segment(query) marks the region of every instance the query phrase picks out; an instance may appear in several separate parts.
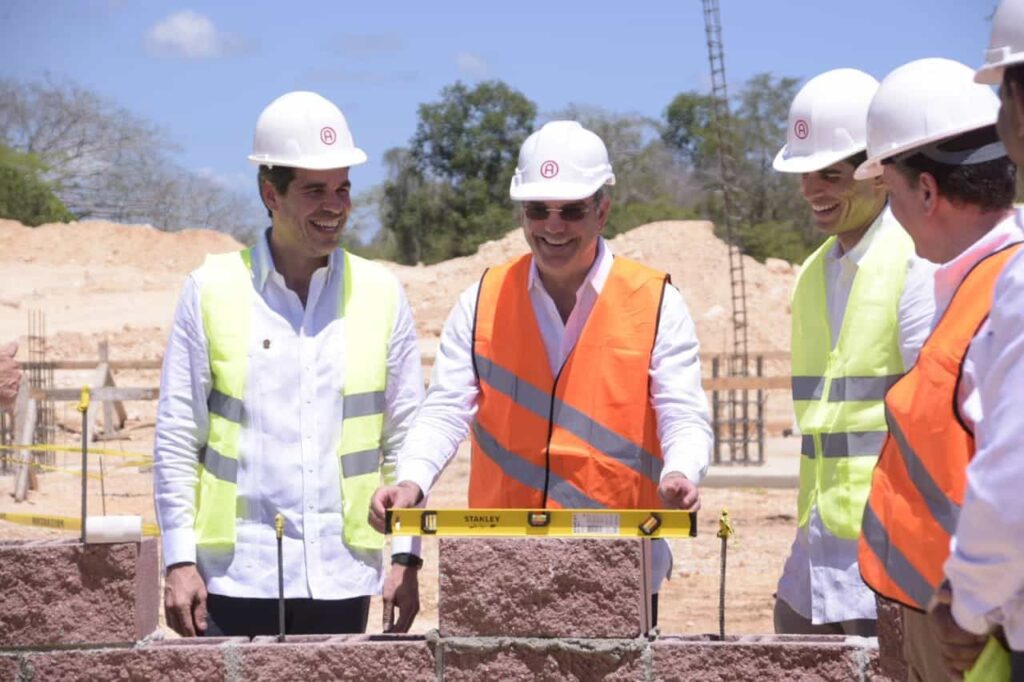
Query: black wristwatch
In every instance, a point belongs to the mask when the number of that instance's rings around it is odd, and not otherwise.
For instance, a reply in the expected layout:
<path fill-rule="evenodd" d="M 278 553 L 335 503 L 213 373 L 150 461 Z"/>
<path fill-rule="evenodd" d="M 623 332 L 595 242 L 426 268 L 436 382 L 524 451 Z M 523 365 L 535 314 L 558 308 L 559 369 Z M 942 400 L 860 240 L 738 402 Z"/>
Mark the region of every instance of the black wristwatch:
<path fill-rule="evenodd" d="M 420 569 L 423 564 L 423 559 L 420 557 L 410 553 L 398 553 L 391 556 L 392 564 L 401 565 L 411 567 L 415 569 Z"/>

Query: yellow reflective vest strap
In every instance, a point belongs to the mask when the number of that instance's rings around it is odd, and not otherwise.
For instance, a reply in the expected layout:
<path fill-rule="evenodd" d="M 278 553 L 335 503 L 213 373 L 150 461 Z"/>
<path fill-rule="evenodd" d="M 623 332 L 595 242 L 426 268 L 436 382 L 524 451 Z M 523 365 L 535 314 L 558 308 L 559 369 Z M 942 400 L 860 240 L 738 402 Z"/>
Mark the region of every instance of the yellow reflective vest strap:
<path fill-rule="evenodd" d="M 858 266 L 838 340 L 834 348 L 828 314 L 824 264 L 837 238 L 829 238 L 804 264 L 794 292 L 792 308 L 792 391 L 797 423 L 802 436 L 798 505 L 799 525 L 806 526 L 814 506 L 827 529 L 837 537 L 856 540 L 871 483 L 871 475 L 887 431 L 884 408 L 884 394 L 904 373 L 899 343 L 899 303 L 905 282 L 908 258 L 913 254 L 913 241 L 895 221 L 883 222 Z"/>
<path fill-rule="evenodd" d="M 372 529 L 367 522 L 370 500 L 381 480 L 382 438 L 384 421 L 388 350 L 398 304 L 398 288 L 394 276 L 381 266 L 345 252 L 343 311 L 346 327 L 345 381 L 342 434 L 338 449 L 342 492 L 345 542 L 350 546 L 369 549 L 381 549 L 384 543 L 384 536 Z"/>
<path fill-rule="evenodd" d="M 200 304 L 204 331 L 208 344 L 212 383 L 209 401 L 209 430 L 207 444 L 200 456 L 199 476 L 196 500 L 195 532 L 199 546 L 233 546 L 235 542 L 236 484 L 243 415 L 241 409 L 248 366 L 249 336 L 252 306 L 251 250 L 208 255 L 200 271 Z"/>
<path fill-rule="evenodd" d="M 369 501 L 380 480 L 385 391 L 387 376 L 387 354 L 398 303 L 398 288 L 395 278 L 383 267 L 345 252 L 343 294 L 337 315 L 345 320 L 345 367 L 342 434 L 338 450 L 345 525 L 341 532 L 347 545 L 364 549 L 381 549 L 384 538 L 367 524 Z M 250 338 L 252 302 L 251 253 L 244 251 L 208 257 L 201 271 L 201 303 L 203 322 L 209 349 L 213 383 L 210 398 L 210 429 L 207 446 L 201 458 L 195 529 L 198 545 L 233 545 L 235 541 L 236 481 L 242 428 L 245 421 L 244 394 Z"/>
<path fill-rule="evenodd" d="M 1011 682 L 1012 671 L 1010 653 L 995 636 L 990 636 L 985 647 L 971 668 L 964 673 L 964 682 Z"/>

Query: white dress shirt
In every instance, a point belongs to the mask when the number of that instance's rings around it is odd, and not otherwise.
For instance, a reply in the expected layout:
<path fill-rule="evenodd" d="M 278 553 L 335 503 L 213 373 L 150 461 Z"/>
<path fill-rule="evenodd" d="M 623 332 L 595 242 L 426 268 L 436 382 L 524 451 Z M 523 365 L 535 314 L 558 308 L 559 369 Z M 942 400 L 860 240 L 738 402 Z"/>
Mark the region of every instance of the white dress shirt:
<path fill-rule="evenodd" d="M 381 551 L 357 551 L 342 542 L 343 519 L 337 446 L 340 442 L 345 368 L 345 319 L 337 317 L 343 290 L 343 260 L 340 248 L 330 255 L 327 266 L 313 272 L 305 307 L 275 268 L 267 240 L 269 229 L 252 251 L 254 289 L 249 357 L 244 395 L 247 423 L 242 433 L 237 479 L 238 503 L 244 511 L 236 521 L 237 536 L 234 550 L 197 549 L 194 527 L 198 455 L 206 443 L 209 429 L 207 398 L 212 387 L 208 349 L 200 310 L 201 269 L 189 275 L 179 300 L 164 360 L 156 428 L 154 480 L 157 515 L 162 532 L 164 563 L 196 562 L 210 593 L 235 597 L 276 598 L 278 594 L 275 514 L 280 511 L 285 518 L 284 553 L 284 586 L 286 598 L 343 599 L 380 593 L 382 582 Z M 397 454 L 423 393 L 422 371 L 412 316 L 402 288 L 398 284 L 398 308 L 388 350 L 382 469 L 385 480 L 393 480 Z M 393 552 L 419 552 L 407 539 L 394 539 Z"/>
<path fill-rule="evenodd" d="M 970 381 L 968 396 L 961 395 L 962 408 L 975 432 L 976 452 L 967 469 L 967 487 L 945 572 L 953 588 L 953 615 L 962 628 L 982 635 L 995 625 L 1003 625 L 1011 649 L 1024 651 L 1024 497 L 1020 494 L 1024 484 L 1024 421 L 1021 417 L 1024 376 L 1024 254 L 1017 253 L 1004 270 L 997 285 L 991 315 L 972 342 L 965 362 L 962 383 Z M 1003 246 L 1019 240 L 1024 218 L 1019 210 L 1012 219 L 998 225 L 993 240 Z"/>
<path fill-rule="evenodd" d="M 702 390 L 698 343 L 694 324 L 680 292 L 672 286 L 666 286 L 650 369 L 650 399 L 655 412 L 664 461 L 662 478 L 671 472 L 679 472 L 698 485 L 706 472 L 710 458 L 712 439 L 706 396 Z M 479 389 L 472 362 L 472 333 L 479 282 L 465 290 L 445 323 L 429 390 L 400 454 L 397 479 L 415 482 L 426 494 L 464 439 L 476 412 Z M 532 261 L 528 283 L 529 295 L 553 375 L 557 374 L 575 345 L 611 271 L 613 256 L 607 242 L 599 238 L 596 260 L 576 294 L 576 304 L 564 324 Z M 669 571 L 671 559 L 665 543 L 655 543 L 654 572 L 656 586 Z"/>
<path fill-rule="evenodd" d="M 777 588 L 778 596 L 799 614 L 817 624 L 876 618 L 875 594 L 864 583 L 859 573 L 857 540 L 839 538 L 830 532 L 822 521 L 816 506 L 812 506 L 808 526 L 799 528 Z M 918 351 L 930 332 L 934 306 L 933 295 L 934 264 L 912 255 L 906 263 L 907 273 L 898 308 L 898 341 L 904 368 L 909 369 L 916 361 Z M 887 206 L 853 248 L 845 252 L 838 240 L 825 257 L 826 296 L 833 348 L 837 344 L 851 291 L 860 263 L 883 229 L 902 229 Z"/>

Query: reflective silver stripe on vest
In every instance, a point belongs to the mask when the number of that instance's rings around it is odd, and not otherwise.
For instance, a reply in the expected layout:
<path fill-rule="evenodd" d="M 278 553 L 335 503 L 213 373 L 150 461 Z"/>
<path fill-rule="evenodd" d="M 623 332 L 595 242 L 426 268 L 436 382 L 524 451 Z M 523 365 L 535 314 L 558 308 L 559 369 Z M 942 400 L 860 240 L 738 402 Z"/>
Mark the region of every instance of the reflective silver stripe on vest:
<path fill-rule="evenodd" d="M 833 379 L 829 393 L 829 402 L 884 400 L 886 392 L 903 376 L 899 375 L 877 376 L 854 376 L 840 377 Z"/>
<path fill-rule="evenodd" d="M 209 474 L 220 480 L 229 483 L 235 484 L 237 480 L 238 461 L 225 457 L 208 445 L 206 445 L 200 456 L 199 460 Z"/>
<path fill-rule="evenodd" d="M 892 545 L 888 534 L 868 503 L 865 508 L 862 524 L 862 533 L 867 544 L 875 553 L 891 579 L 922 609 L 926 607 L 935 589 L 896 546 Z"/>
<path fill-rule="evenodd" d="M 244 423 L 245 409 L 242 400 L 227 395 L 213 388 L 208 399 L 208 409 L 211 414 L 215 414 L 229 421 L 239 424 Z"/>
<path fill-rule="evenodd" d="M 825 378 L 821 376 L 791 376 L 791 385 L 792 397 L 794 401 L 805 400 L 820 400 L 823 394 L 824 388 Z"/>
<path fill-rule="evenodd" d="M 544 469 L 503 448 L 491 434 L 484 429 L 478 422 L 474 422 L 473 433 L 482 452 L 498 465 L 506 475 L 523 485 L 536 491 L 539 496 L 543 494 L 545 475 Z M 550 477 L 548 491 L 548 498 L 567 508 L 587 508 L 594 509 L 605 508 L 605 506 L 590 498 L 573 485 L 553 472 L 549 472 Z M 492 482 L 497 485 L 498 481 Z"/>
<path fill-rule="evenodd" d="M 362 393 L 346 395 L 343 396 L 343 408 L 344 418 L 351 418 L 360 417 L 378 414 L 382 414 L 385 409 L 385 391 L 374 391 Z"/>
<path fill-rule="evenodd" d="M 960 509 L 959 505 L 947 497 L 932 477 L 920 458 L 909 445 L 896 420 L 887 408 L 886 417 L 892 434 L 898 446 L 911 481 L 921 495 L 933 517 L 948 535 L 952 536 L 955 532 Z"/>
<path fill-rule="evenodd" d="M 801 454 L 813 459 L 816 455 L 815 450 L 814 440 L 812 435 L 803 435 L 801 439 Z"/>
<path fill-rule="evenodd" d="M 582 412 L 561 400 L 556 399 L 551 417 L 554 423 L 570 432 L 599 451 L 658 484 L 664 463 L 653 455 L 592 419 Z M 479 376 L 498 391 L 511 398 L 515 403 L 548 421 L 551 396 L 483 356 L 475 355 Z"/>
<path fill-rule="evenodd" d="M 382 452 L 380 448 L 349 453 L 341 456 L 341 460 L 342 474 L 343 478 L 347 478 L 360 475 L 373 473 L 379 471 Z"/>
<path fill-rule="evenodd" d="M 887 434 L 887 431 L 870 431 L 868 432 L 827 433 L 820 434 L 823 457 L 874 457 L 879 455 Z"/>

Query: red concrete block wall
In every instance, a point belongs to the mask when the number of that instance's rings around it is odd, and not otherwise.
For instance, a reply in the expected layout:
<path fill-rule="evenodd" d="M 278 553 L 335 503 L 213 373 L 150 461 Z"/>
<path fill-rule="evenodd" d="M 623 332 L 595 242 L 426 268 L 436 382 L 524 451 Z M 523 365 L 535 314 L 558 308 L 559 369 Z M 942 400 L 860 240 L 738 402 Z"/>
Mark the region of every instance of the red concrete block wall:
<path fill-rule="evenodd" d="M 633 638 L 650 631 L 650 543 L 646 540 L 622 539 L 446 539 L 439 540 L 439 629 L 442 636 L 574 637 L 579 638 Z"/>
<path fill-rule="evenodd" d="M 653 642 L 653 680 L 685 680 L 695 682 L 754 680 L 812 680 L 846 682 L 865 680 L 882 680 L 876 668 L 877 646 L 873 638 L 833 636 L 782 636 L 767 635 L 729 638 L 724 641 L 716 641 L 706 637 L 662 637 Z"/>
<path fill-rule="evenodd" d="M 879 668 L 886 677 L 896 680 L 903 680 L 907 679 L 908 670 L 902 654 L 903 642 L 903 633 L 901 607 L 898 603 L 876 596 L 878 618 Z"/>
<path fill-rule="evenodd" d="M 133 643 L 152 633 L 157 627 L 159 594 L 158 553 L 156 539 L 148 538 L 139 543 L 82 545 L 78 542 L 56 541 L 41 544 L 16 542 L 0 543 L 0 589 L 3 595 L 3 606 L 0 610 L 0 642 L 6 647 L 69 644 Z"/>

